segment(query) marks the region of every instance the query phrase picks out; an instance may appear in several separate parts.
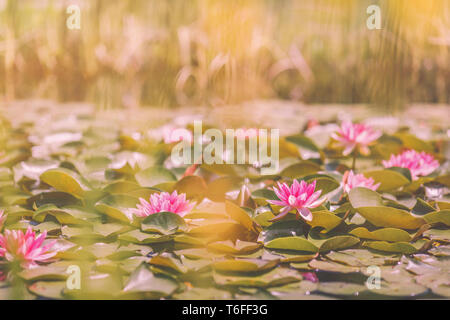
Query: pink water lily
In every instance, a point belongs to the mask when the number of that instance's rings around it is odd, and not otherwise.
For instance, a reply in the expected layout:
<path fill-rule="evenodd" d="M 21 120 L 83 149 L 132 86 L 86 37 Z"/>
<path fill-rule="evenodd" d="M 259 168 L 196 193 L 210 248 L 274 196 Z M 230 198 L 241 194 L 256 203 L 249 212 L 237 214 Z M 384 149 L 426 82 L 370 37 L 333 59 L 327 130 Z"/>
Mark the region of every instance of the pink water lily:
<path fill-rule="evenodd" d="M 388 161 L 382 161 L 385 168 L 397 167 L 406 168 L 410 170 L 412 179 L 415 180 L 420 176 L 425 176 L 431 173 L 439 167 L 439 162 L 431 155 L 422 151 L 420 153 L 414 150 L 406 150 L 398 155 L 392 155 Z"/>
<path fill-rule="evenodd" d="M 5 230 L 3 234 L 0 234 L 0 257 L 4 257 L 8 262 L 19 262 L 23 268 L 31 268 L 37 266 L 36 261 L 44 262 L 55 255 L 57 252 L 51 250 L 56 241 L 45 244 L 44 243 L 47 233 L 46 231 L 37 236 L 33 230 L 29 226 L 25 234 L 24 234 L 22 230 Z"/>
<path fill-rule="evenodd" d="M 312 221 L 312 214 L 310 210 L 311 208 L 315 208 L 321 205 L 326 199 L 319 199 L 322 191 L 315 191 L 316 181 L 309 184 L 304 181 L 299 182 L 295 179 L 290 188 L 286 183 L 278 183 L 278 188 L 274 187 L 273 190 L 280 200 L 268 200 L 268 202 L 275 205 L 284 206 L 280 212 L 272 221 L 276 221 L 286 216 L 288 212 L 295 209 L 296 210 L 297 218 L 301 217 L 308 221 Z"/>
<path fill-rule="evenodd" d="M 344 121 L 338 131 L 331 134 L 331 136 L 334 140 L 338 141 L 339 145 L 344 148 L 343 155 L 346 156 L 352 153 L 355 148 L 363 155 L 369 155 L 369 150 L 368 146 L 371 144 L 381 136 L 381 131 L 375 130 L 371 127 L 367 125 L 363 124 L 353 123 L 349 121 Z"/>
<path fill-rule="evenodd" d="M 368 188 L 374 191 L 380 186 L 380 183 L 374 184 L 374 182 L 373 178 L 367 178 L 362 174 L 355 174 L 351 169 L 350 171 L 346 171 L 343 177 L 341 185 L 342 185 L 344 193 L 347 193 L 352 189 L 356 187 L 363 187 Z"/>
<path fill-rule="evenodd" d="M 318 283 L 319 281 L 319 280 L 317 276 L 314 272 L 306 272 L 301 274 L 303 278 L 303 279 L 314 283 Z"/>
<path fill-rule="evenodd" d="M 156 193 L 151 195 L 149 201 L 147 201 L 140 197 L 140 204 L 138 204 L 136 209 L 131 209 L 131 213 L 139 217 L 145 217 L 155 213 L 162 212 L 170 212 L 178 214 L 182 216 L 189 212 L 193 208 L 194 204 L 191 204 L 186 198 L 186 194 L 182 194 L 178 195 L 176 189 L 171 195 L 167 192 L 162 192 L 159 194 Z"/>

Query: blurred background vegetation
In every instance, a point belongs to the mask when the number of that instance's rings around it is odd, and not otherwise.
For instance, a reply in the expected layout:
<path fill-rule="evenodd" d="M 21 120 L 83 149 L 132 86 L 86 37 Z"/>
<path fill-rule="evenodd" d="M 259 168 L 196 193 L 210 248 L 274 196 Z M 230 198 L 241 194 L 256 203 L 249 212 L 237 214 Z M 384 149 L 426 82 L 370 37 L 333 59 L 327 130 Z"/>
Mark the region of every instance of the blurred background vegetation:
<path fill-rule="evenodd" d="M 181 105 L 201 105 L 218 106 L 256 99 L 287 99 L 310 103 L 372 103 L 392 111 L 412 102 L 450 103 L 450 0 L 444 0 L 129 0 L 0 0 L 0 98 L 5 101 L 35 98 L 47 98 L 59 101 L 86 101 L 94 103 L 103 109 L 119 107 L 132 108 L 148 105 L 170 107 Z M 382 30 L 368 30 L 366 8 L 372 4 L 380 5 L 382 12 Z M 81 6 L 81 30 L 69 30 L 66 26 L 67 8 L 71 3 Z"/>

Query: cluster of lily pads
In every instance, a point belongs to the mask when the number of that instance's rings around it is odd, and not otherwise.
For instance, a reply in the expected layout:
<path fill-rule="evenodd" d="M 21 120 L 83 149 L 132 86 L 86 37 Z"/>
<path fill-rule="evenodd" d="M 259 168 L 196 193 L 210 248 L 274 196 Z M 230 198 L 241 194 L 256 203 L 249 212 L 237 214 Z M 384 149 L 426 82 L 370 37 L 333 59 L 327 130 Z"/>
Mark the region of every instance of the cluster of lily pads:
<path fill-rule="evenodd" d="M 156 138 L 154 134 L 116 127 L 110 123 L 98 123 L 92 115 L 55 118 L 49 126 L 26 122 L 13 125 L 2 119 L 0 162 L 0 270 L 0 298 L 109 299 L 278 299 L 330 298 L 450 297 L 450 209 L 449 138 L 445 128 L 433 128 L 433 138 L 427 141 L 417 138 L 413 128 L 404 127 L 391 134 L 364 124 L 344 122 L 323 141 L 315 138 L 314 132 L 324 132 L 327 125 L 316 122 L 294 135 L 281 137 L 279 143 L 280 167 L 277 174 L 261 176 L 258 164 L 175 164 L 171 162 L 171 150 L 177 142 Z M 376 288 L 365 285 L 375 266 L 379 268 L 380 286 Z M 73 265 L 81 271 L 79 287 L 70 286 Z M 236 139 L 258 139 L 257 135 L 247 135 Z"/>

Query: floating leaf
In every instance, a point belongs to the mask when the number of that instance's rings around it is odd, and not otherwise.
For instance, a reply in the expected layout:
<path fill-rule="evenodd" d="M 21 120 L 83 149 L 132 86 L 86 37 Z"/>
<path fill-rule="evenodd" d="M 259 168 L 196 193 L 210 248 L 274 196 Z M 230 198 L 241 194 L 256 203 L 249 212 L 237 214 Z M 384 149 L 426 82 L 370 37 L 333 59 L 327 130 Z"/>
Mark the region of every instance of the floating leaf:
<path fill-rule="evenodd" d="M 369 189 L 359 187 L 351 190 L 349 194 L 349 199 L 352 205 L 363 217 L 376 226 L 381 227 L 403 228 L 408 229 L 417 229 L 426 222 L 422 218 L 414 217 L 407 211 L 391 207 L 385 207 L 379 204 L 382 204 L 381 198 L 377 193 Z"/>
<path fill-rule="evenodd" d="M 111 195 L 101 200 L 95 204 L 95 208 L 99 211 L 114 219 L 124 222 L 129 223 L 133 217 L 130 211 L 131 208 L 135 208 L 139 201 L 137 198 L 126 195 Z"/>
<path fill-rule="evenodd" d="M 333 295 L 344 296 L 357 296 L 362 293 L 363 293 L 367 290 L 366 286 L 359 284 L 344 282 L 321 282 L 317 290 L 321 292 Z"/>
<path fill-rule="evenodd" d="M 305 232 L 305 225 L 299 220 L 281 220 L 283 221 L 278 221 L 270 225 L 262 234 L 265 242 L 278 238 L 285 237 L 298 236 L 302 236 Z"/>
<path fill-rule="evenodd" d="M 311 161 L 302 161 L 302 162 L 294 164 L 282 170 L 280 174 L 281 176 L 293 179 L 299 178 L 310 174 L 318 172 L 320 170 L 320 166 L 317 164 Z"/>
<path fill-rule="evenodd" d="M 257 198 L 261 198 L 269 200 L 279 200 L 277 196 L 273 190 L 265 189 L 259 189 L 252 192 L 252 197 Z"/>
<path fill-rule="evenodd" d="M 39 281 L 32 283 L 28 288 L 31 292 L 39 296 L 51 299 L 63 299 L 62 291 L 67 285 L 66 281 Z"/>
<path fill-rule="evenodd" d="M 323 271 L 333 272 L 344 273 L 344 274 L 349 273 L 354 273 L 359 272 L 360 268 L 358 267 L 352 267 L 333 262 L 329 261 L 323 261 L 315 259 L 310 262 L 309 261 L 309 266 L 314 269 L 317 269 Z"/>
<path fill-rule="evenodd" d="M 405 231 L 401 229 L 391 228 L 384 228 L 372 231 L 372 232 L 368 231 L 365 227 L 359 227 L 354 229 L 349 233 L 360 238 L 367 239 L 386 241 L 395 242 L 400 241 L 407 242 L 411 240 L 411 235 Z"/>
<path fill-rule="evenodd" d="M 419 151 L 424 151 L 430 153 L 434 152 L 433 151 L 433 147 L 429 144 L 418 138 L 412 134 L 404 132 L 400 132 L 402 133 L 396 133 L 394 136 L 400 139 L 402 142 L 405 148 L 409 149 L 413 149 Z"/>
<path fill-rule="evenodd" d="M 230 201 L 226 201 L 225 204 L 227 214 L 234 220 L 238 222 L 243 225 L 246 229 L 253 231 L 257 231 L 255 230 L 259 228 L 258 227 L 244 210 L 235 204 Z"/>
<path fill-rule="evenodd" d="M 267 271 L 273 268 L 277 265 L 277 261 L 272 260 L 270 261 L 266 261 L 259 259 L 228 259 L 230 260 L 219 261 L 214 263 L 213 266 L 215 270 L 223 272 L 252 272 Z"/>
<path fill-rule="evenodd" d="M 435 208 L 434 208 L 429 204 L 425 201 L 420 198 L 417 198 L 417 201 L 415 205 L 412 210 L 412 214 L 413 213 L 417 215 L 422 215 L 435 211 Z"/>
<path fill-rule="evenodd" d="M 173 234 L 180 230 L 186 229 L 186 224 L 183 218 L 177 214 L 169 212 L 161 212 L 155 213 L 150 215 L 143 220 L 141 224 L 141 230 L 145 232 L 157 232 L 166 235 Z"/>
<path fill-rule="evenodd" d="M 312 140 L 304 135 L 299 134 L 297 135 L 289 136 L 285 138 L 287 140 L 285 141 L 291 142 L 303 148 L 307 149 L 311 151 L 319 152 L 319 150 L 320 150 Z"/>
<path fill-rule="evenodd" d="M 41 266 L 24 270 L 19 273 L 20 277 L 28 281 L 32 280 L 36 281 L 37 280 L 65 280 L 68 275 L 66 272 L 67 267 L 53 266 Z"/>
<path fill-rule="evenodd" d="M 312 221 L 308 221 L 307 223 L 313 227 L 320 227 L 324 228 L 324 232 L 328 232 L 338 226 L 342 221 L 343 220 L 331 212 L 326 210 L 321 210 L 319 211 L 314 211 L 313 213 L 313 217 Z"/>
<path fill-rule="evenodd" d="M 381 192 L 397 189 L 410 183 L 412 181 L 403 174 L 391 169 L 384 169 L 386 170 L 381 170 L 365 172 L 364 175 L 368 178 L 373 178 L 375 183 L 381 183 L 377 190 Z"/>
<path fill-rule="evenodd" d="M 314 190 L 320 190 L 322 191 L 321 195 L 324 195 L 336 189 L 340 186 L 340 183 L 333 178 L 325 176 L 321 176 L 317 177 L 305 178 L 305 180 L 309 183 L 313 183 L 311 182 L 316 181 L 316 189 Z"/>
<path fill-rule="evenodd" d="M 363 246 L 381 251 L 390 252 L 408 254 L 412 254 L 416 252 L 417 250 L 414 246 L 406 242 L 399 242 L 391 243 L 384 241 L 368 241 L 363 243 Z"/>
<path fill-rule="evenodd" d="M 319 249 L 313 244 L 307 240 L 303 238 L 299 237 L 284 237 L 280 238 L 277 238 L 266 243 L 264 247 L 271 249 L 288 250 L 299 251 L 314 252 L 318 252 Z"/>
<path fill-rule="evenodd" d="M 74 172 L 70 170 L 62 168 L 58 168 L 56 169 L 51 169 L 41 174 L 40 178 L 42 182 L 46 183 L 54 188 L 58 191 L 66 192 L 72 195 L 77 198 L 82 198 L 86 193 L 89 189 L 82 181 L 80 177 Z"/>
<path fill-rule="evenodd" d="M 448 226 L 450 226 L 450 210 L 440 210 L 442 211 L 437 211 L 429 213 L 424 216 L 425 221 L 428 223 L 442 223 Z"/>
<path fill-rule="evenodd" d="M 140 186 L 145 187 L 152 187 L 163 183 L 172 181 L 176 181 L 175 175 L 170 171 L 162 167 L 151 167 L 136 173 L 135 177 Z"/>
<path fill-rule="evenodd" d="M 206 196 L 213 201 L 220 202 L 225 201 L 226 197 L 226 193 L 233 190 L 238 190 L 240 183 L 242 179 L 237 177 L 227 176 L 223 176 L 225 177 L 220 177 L 214 180 L 208 184 Z"/>
<path fill-rule="evenodd" d="M 120 234 L 118 237 L 119 240 L 125 241 L 133 243 L 140 244 L 158 243 L 167 242 L 173 240 L 173 236 L 171 235 L 162 235 L 158 233 L 146 233 L 142 232 L 139 230 L 133 230 L 128 232 Z"/>
<path fill-rule="evenodd" d="M 378 207 L 363 207 L 357 208 L 357 211 L 365 218 L 370 222 L 376 226 L 381 227 L 403 228 L 408 229 L 417 229 L 426 222 L 421 218 L 416 217 L 412 216 L 409 212 L 400 209 L 389 207 L 384 207 L 380 206 Z"/>
<path fill-rule="evenodd" d="M 367 188 L 357 187 L 350 190 L 349 195 L 349 200 L 354 209 L 361 207 L 372 207 L 379 206 L 383 205 L 382 199 L 380 195 L 376 192 Z"/>
<path fill-rule="evenodd" d="M 258 276 L 249 276 L 245 273 L 241 275 L 227 275 L 221 274 L 217 272 L 214 273 L 214 280 L 217 284 L 227 286 L 245 287 L 262 288 L 270 288 L 283 286 L 291 283 L 295 283 L 301 281 L 302 279 L 301 275 L 297 271 L 281 268 L 283 269 L 275 269 L 262 275 Z"/>
<path fill-rule="evenodd" d="M 137 268 L 131 275 L 123 290 L 124 293 L 151 293 L 153 298 L 163 297 L 168 296 L 174 292 L 178 287 L 177 283 L 173 280 L 167 277 L 160 275 L 155 275 L 143 264 Z"/>
<path fill-rule="evenodd" d="M 174 189 L 177 190 L 179 194 L 184 193 L 186 194 L 187 199 L 202 199 L 207 191 L 207 187 L 204 179 L 198 176 L 187 176 L 178 181 L 174 184 Z"/>
<path fill-rule="evenodd" d="M 262 246 L 260 243 L 237 240 L 235 244 L 229 240 L 224 241 L 220 241 L 211 243 L 206 247 L 211 250 L 215 252 L 219 252 L 236 255 L 241 254 L 247 254 L 252 253 L 261 248 Z"/>

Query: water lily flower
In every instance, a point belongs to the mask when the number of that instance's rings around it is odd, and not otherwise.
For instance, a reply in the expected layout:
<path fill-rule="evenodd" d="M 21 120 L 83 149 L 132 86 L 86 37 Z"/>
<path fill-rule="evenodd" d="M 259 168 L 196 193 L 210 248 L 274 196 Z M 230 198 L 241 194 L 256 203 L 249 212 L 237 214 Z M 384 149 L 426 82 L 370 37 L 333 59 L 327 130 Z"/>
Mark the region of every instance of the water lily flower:
<path fill-rule="evenodd" d="M 341 185 L 342 185 L 344 193 L 347 193 L 352 189 L 356 187 L 363 187 L 368 188 L 374 191 L 380 186 L 380 183 L 374 184 L 374 182 L 373 178 L 367 178 L 362 174 L 355 174 L 351 169 L 350 171 L 346 171 L 343 177 Z"/>
<path fill-rule="evenodd" d="M 170 212 L 178 214 L 182 216 L 189 212 L 193 208 L 194 204 L 190 203 L 186 198 L 186 194 L 182 194 L 178 195 L 176 189 L 171 195 L 167 192 L 162 192 L 159 194 L 155 193 L 151 195 L 149 201 L 147 201 L 140 197 L 140 204 L 138 204 L 136 209 L 131 209 L 131 212 L 135 215 L 139 217 L 145 217 L 155 213 L 162 212 Z"/>
<path fill-rule="evenodd" d="M 314 272 L 306 272 L 301 274 L 303 278 L 303 279 L 314 283 L 318 283 L 319 281 L 319 280 L 317 276 Z"/>
<path fill-rule="evenodd" d="M 290 210 L 297 209 L 297 218 L 301 217 L 308 221 L 312 221 L 312 214 L 310 210 L 311 208 L 315 208 L 321 205 L 326 199 L 319 199 L 322 191 L 315 191 L 316 181 L 314 181 L 310 184 L 304 181 L 299 182 L 295 179 L 290 188 L 286 183 L 278 183 L 278 188 L 274 187 L 273 190 L 280 200 L 268 200 L 268 202 L 275 205 L 284 206 L 279 215 L 278 215 L 271 221 L 275 221 L 279 220 L 287 215 Z"/>
<path fill-rule="evenodd" d="M 21 267 L 26 268 L 31 268 L 37 266 L 36 261 L 44 262 L 55 255 L 57 252 L 56 250 L 52 251 L 51 250 L 55 243 L 55 241 L 45 244 L 43 243 L 46 238 L 47 232 L 45 231 L 37 236 L 33 230 L 29 226 L 25 234 L 24 234 L 22 230 L 5 230 L 3 234 L 0 234 L 0 257 L 4 257 L 8 262 L 20 262 Z"/>
<path fill-rule="evenodd" d="M 412 179 L 415 180 L 420 176 L 425 176 L 431 173 L 439 167 L 439 162 L 431 155 L 422 151 L 420 153 L 414 150 L 406 150 L 398 155 L 392 155 L 388 161 L 384 160 L 382 162 L 385 168 L 397 167 L 406 168 L 410 170 Z"/>
<path fill-rule="evenodd" d="M 353 123 L 349 121 L 344 121 L 338 131 L 331 134 L 331 137 L 338 142 L 340 146 L 344 147 L 343 155 L 346 156 L 352 153 L 355 148 L 362 154 L 365 155 L 369 155 L 369 150 L 368 146 L 376 140 L 382 135 L 382 131 L 375 130 L 371 127 L 367 125 L 363 124 Z"/>

